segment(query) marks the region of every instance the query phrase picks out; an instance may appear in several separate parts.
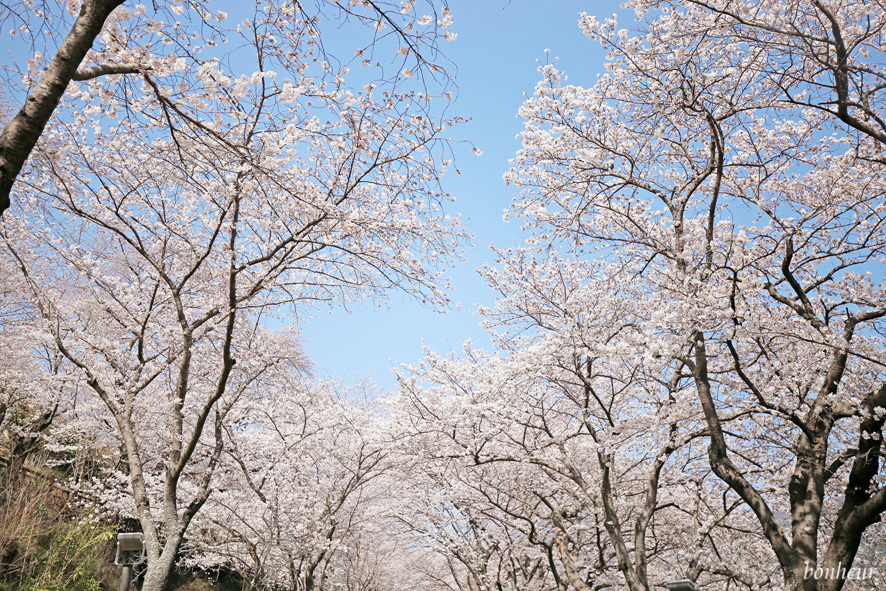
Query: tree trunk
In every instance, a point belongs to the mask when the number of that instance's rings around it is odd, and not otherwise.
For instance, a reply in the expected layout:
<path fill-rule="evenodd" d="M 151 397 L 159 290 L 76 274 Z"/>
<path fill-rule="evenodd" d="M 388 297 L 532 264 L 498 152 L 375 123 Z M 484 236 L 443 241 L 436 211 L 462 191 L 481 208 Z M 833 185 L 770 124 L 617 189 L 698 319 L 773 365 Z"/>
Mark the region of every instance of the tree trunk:
<path fill-rule="evenodd" d="M 169 582 L 178 552 L 181 544 L 181 540 L 180 536 L 174 535 L 167 540 L 162 552 L 157 559 L 148 561 L 147 568 L 142 586 L 140 591 L 166 591 L 168 587 Z"/>

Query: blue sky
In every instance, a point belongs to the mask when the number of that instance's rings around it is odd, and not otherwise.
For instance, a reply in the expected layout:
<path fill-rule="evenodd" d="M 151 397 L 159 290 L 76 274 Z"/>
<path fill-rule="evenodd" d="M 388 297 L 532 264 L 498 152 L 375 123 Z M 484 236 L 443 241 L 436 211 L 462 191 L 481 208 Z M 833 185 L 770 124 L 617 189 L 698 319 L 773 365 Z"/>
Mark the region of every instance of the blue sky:
<path fill-rule="evenodd" d="M 523 125 L 517 116 L 518 109 L 540 78 L 538 60 L 546 60 L 545 49 L 567 74 L 571 83 L 590 85 L 604 69 L 604 55 L 598 44 L 587 39 L 578 27 L 578 14 L 585 11 L 602 19 L 618 12 L 625 27 L 630 27 L 630 16 L 614 0 L 447 0 L 455 21 L 450 30 L 458 34 L 454 43 L 441 42 L 444 53 L 453 64 L 458 97 L 448 114 L 469 117 L 473 120 L 452 130 L 453 139 L 468 140 L 484 153 L 476 157 L 466 143 L 455 144 L 456 164 L 463 174 L 446 174 L 444 188 L 457 198 L 448 214 L 461 213 L 467 229 L 474 237 L 474 247 L 466 249 L 465 260 L 452 270 L 453 300 L 460 303 L 460 309 L 443 314 L 429 310 L 402 293 L 391 292 L 388 307 L 369 302 L 346 309 L 318 309 L 316 316 L 301 325 L 305 351 L 314 359 L 316 377 L 349 380 L 370 378 L 386 390 L 397 386 L 391 368 L 402 363 L 417 364 L 422 356 L 422 343 L 439 351 L 460 350 L 467 338 L 486 350 L 491 346 L 487 333 L 477 325 L 482 318 L 474 312 L 478 305 L 493 306 L 495 298 L 475 269 L 493 260 L 490 243 L 503 248 L 523 241 L 518 223 L 503 223 L 502 215 L 516 192 L 501 180 L 520 144 L 518 137 Z M 0 52 L 5 56 L 22 50 L 5 35 L 0 37 Z M 244 7 L 229 0 L 219 0 L 218 6 L 235 12 Z"/>
<path fill-rule="evenodd" d="M 587 39 L 578 27 L 578 14 L 583 11 L 603 19 L 617 13 L 626 28 L 630 28 L 629 17 L 614 1 L 532 0 L 449 0 L 457 39 L 442 48 L 457 68 L 456 81 L 459 90 L 453 113 L 473 118 L 470 122 L 453 130 L 453 137 L 469 140 L 484 153 L 475 157 L 465 145 L 456 150 L 456 164 L 462 175 L 447 174 L 445 188 L 457 198 L 452 211 L 461 212 L 469 232 L 473 234 L 475 246 L 466 250 L 465 261 L 452 271 L 454 301 L 462 303 L 460 310 L 442 314 L 427 310 L 401 293 L 392 293 L 388 309 L 369 302 L 351 308 L 351 314 L 341 309 L 322 311 L 302 327 L 306 350 L 314 360 L 316 376 L 349 380 L 370 377 L 385 390 L 396 386 L 391 368 L 402 363 L 417 364 L 422 356 L 422 343 L 439 351 L 461 350 L 463 341 L 470 338 L 479 348 L 491 348 L 487 334 L 478 324 L 477 305 L 493 305 L 495 297 L 475 270 L 493 259 L 489 244 L 503 247 L 523 241 L 518 224 L 503 222 L 502 215 L 515 193 L 514 187 L 506 187 L 501 179 L 520 144 L 517 137 L 523 126 L 516 113 L 539 79 L 538 60 L 544 60 L 546 48 L 568 75 L 570 83 L 590 85 L 604 69 L 604 55 L 598 44 Z"/>

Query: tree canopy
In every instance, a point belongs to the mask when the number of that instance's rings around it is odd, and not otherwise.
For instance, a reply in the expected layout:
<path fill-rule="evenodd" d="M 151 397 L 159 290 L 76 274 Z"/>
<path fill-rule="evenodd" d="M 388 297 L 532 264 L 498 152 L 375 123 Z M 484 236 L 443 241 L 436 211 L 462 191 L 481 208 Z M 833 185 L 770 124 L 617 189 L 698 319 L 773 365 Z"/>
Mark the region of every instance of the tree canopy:
<path fill-rule="evenodd" d="M 438 2 L 265 2 L 225 14 L 203 3 L 112 7 L 88 0 L 67 7 L 27 4 L 5 14 L 26 44 L 48 43 L 19 73 L 26 110 L 10 119 L 0 143 L 0 171 L 13 200 L 0 225 L 0 340 L 8 353 L 0 366 L 0 420 L 18 467 L 42 445 L 58 466 L 90 454 L 90 479 L 67 467 L 102 515 L 134 520 L 146 535 L 148 559 L 142 589 L 166 590 L 174 567 L 238 572 L 246 589 L 489 591 L 650 591 L 685 578 L 708 590 L 836 591 L 877 588 L 886 510 L 884 329 L 886 316 L 886 171 L 882 93 L 885 5 L 857 0 L 630 0 L 634 28 L 582 13 L 580 29 L 608 52 L 605 73 L 577 84 L 549 57 L 538 66 L 539 81 L 520 109 L 521 145 L 503 179 L 519 192 L 505 215 L 523 227 L 524 242 L 494 249 L 481 274 L 498 299 L 481 312 L 495 343 L 490 352 L 465 343 L 460 353 L 425 350 L 421 363 L 399 368 L 396 392 L 316 378 L 298 333 L 309 302 L 339 304 L 402 293 L 443 311 L 451 301 L 445 272 L 468 239 L 441 178 L 452 163 L 451 74 L 437 44 L 454 38 L 450 8 Z M 85 48 L 75 64 L 68 58 L 61 30 Z"/>

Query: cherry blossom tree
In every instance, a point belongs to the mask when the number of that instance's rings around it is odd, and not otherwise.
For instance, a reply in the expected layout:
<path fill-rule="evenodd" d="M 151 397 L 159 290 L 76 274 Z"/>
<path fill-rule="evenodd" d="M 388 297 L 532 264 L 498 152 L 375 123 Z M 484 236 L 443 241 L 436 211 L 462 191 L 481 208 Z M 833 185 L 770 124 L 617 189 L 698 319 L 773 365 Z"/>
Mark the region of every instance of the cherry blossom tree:
<path fill-rule="evenodd" d="M 312 383 L 293 375 L 289 381 L 280 384 L 235 414 L 225 432 L 232 441 L 227 445 L 218 487 L 224 491 L 214 496 L 195 527 L 201 532 L 191 539 L 195 563 L 205 569 L 217 565 L 252 574 L 252 585 L 261 588 L 282 585 L 294 591 L 331 588 L 327 579 L 336 577 L 341 556 L 355 540 L 375 495 L 369 485 L 390 466 L 371 409 L 361 409 L 344 386 L 332 383 Z"/>
<path fill-rule="evenodd" d="M 876 129 L 851 124 L 854 117 L 874 123 L 875 111 L 841 102 L 842 66 L 829 53 L 817 56 L 835 67 L 815 69 L 792 53 L 828 46 L 837 35 L 804 44 L 803 40 L 820 32 L 826 10 L 818 3 L 766 3 L 751 15 L 741 3 L 716 4 L 735 19 L 712 17 L 712 5 L 688 2 L 675 12 L 670 3 L 645 21 L 643 33 L 633 36 L 611 19 L 602 24 L 584 15 L 580 26 L 610 51 L 609 71 L 590 87 L 571 85 L 551 62 L 540 67 L 543 79 L 520 112 L 526 122 L 522 149 L 506 179 L 524 189 L 512 212 L 533 229 L 534 260 L 565 252 L 575 262 L 560 273 L 570 279 L 580 268 L 605 263 L 611 270 L 588 279 L 632 298 L 598 298 L 592 314 L 608 313 L 621 338 L 640 343 L 647 355 L 673 368 L 673 378 L 690 382 L 698 402 L 681 405 L 703 416 L 710 468 L 752 511 L 789 589 L 837 590 L 846 582 L 841 576 L 807 576 L 811 569 L 834 573 L 852 566 L 864 532 L 886 511 L 881 445 L 886 411 L 882 367 L 881 324 L 886 308 L 876 263 L 883 255 L 883 175 Z M 848 32 L 860 39 L 856 54 L 864 57 L 879 30 L 880 8 L 869 10 L 870 20 L 851 11 L 860 4 L 833 5 Z M 778 44 L 760 48 L 782 34 L 792 45 L 775 61 Z M 774 20 L 774 13 L 796 9 L 794 27 Z M 516 314 L 540 323 L 546 318 L 524 307 Z M 708 14 L 705 27 L 693 16 L 678 26 L 683 15 Z M 740 20 L 746 17 L 759 25 L 751 33 Z M 853 75 L 867 82 L 869 74 L 861 67 Z M 876 82 L 867 94 L 875 105 Z M 790 524 L 779 521 L 778 514 L 790 515 Z M 782 85 L 772 82 L 785 69 Z M 823 96 L 837 92 L 836 104 Z"/>
<path fill-rule="evenodd" d="M 447 304 L 443 270 L 462 238 L 458 226 L 441 211 L 449 198 L 438 188 L 448 157 L 442 134 L 448 122 L 432 116 L 426 91 L 404 89 L 405 73 L 350 89 L 345 82 L 345 67 L 325 60 L 313 32 L 317 24 L 287 5 L 271 3 L 239 25 L 238 55 L 201 55 L 212 39 L 196 44 L 184 24 L 175 34 L 137 8 L 130 16 L 143 25 L 131 30 L 123 19 L 107 32 L 107 49 L 94 60 L 126 55 L 140 61 L 153 53 L 140 43 L 165 34 L 178 53 L 164 54 L 134 86 L 124 80 L 114 91 L 98 77 L 69 92 L 33 154 L 30 173 L 18 178 L 21 211 L 3 217 L 4 263 L 23 280 L 44 337 L 105 407 L 107 421 L 123 449 L 126 478 L 146 540 L 148 560 L 144 589 L 163 589 L 191 522 L 211 495 L 214 471 L 224 456 L 226 418 L 242 397 L 260 390 L 280 372 L 306 368 L 305 358 L 290 337 L 264 328 L 266 319 L 290 307 L 300 314 L 306 301 L 344 302 L 400 289 L 435 307 Z M 402 13 L 404 32 L 432 23 L 409 9 Z M 232 78 L 230 64 L 252 64 L 254 73 Z M 379 34 L 395 25 L 375 20 Z"/>
<path fill-rule="evenodd" d="M 53 348 L 34 336 L 34 325 L 40 319 L 28 301 L 22 285 L 14 273 L 6 273 L 0 288 L 0 344 L 7 353 L 0 368 L 0 430 L 6 466 L 0 477 L 6 490 L 16 486 L 27 463 L 40 460 L 35 457 L 54 441 L 50 432 L 60 427 L 59 417 L 67 413 L 76 403 L 75 389 L 61 359 Z"/>
<path fill-rule="evenodd" d="M 541 544 L 532 544 L 524 532 L 525 527 L 503 512 L 499 512 L 483 493 L 483 482 L 476 475 L 477 470 L 437 432 L 434 425 L 403 407 L 402 399 L 394 402 L 394 424 L 401 435 L 398 439 L 402 459 L 392 472 L 399 475 L 397 520 L 400 530 L 428 553 L 444 563 L 446 568 L 435 576 L 448 589 L 487 591 L 498 589 L 549 589 L 553 584 L 546 555 Z M 519 497 L 518 489 L 525 482 L 505 477 L 498 483 L 514 485 L 505 489 Z M 503 475 L 510 467 L 490 465 L 483 468 L 485 474 L 499 469 Z M 443 410 L 432 403 L 433 412 Z M 532 495 L 526 487 L 525 494 Z"/>
<path fill-rule="evenodd" d="M 33 375 L 41 375 L 28 363 L 29 359 L 15 359 L 6 366 L 0 389 L 0 432 L 3 436 L 5 468 L 0 478 L 5 487 L 9 487 L 21 477 L 27 461 L 39 450 L 62 404 L 66 402 L 63 390 L 59 390 L 57 380 L 34 380 Z M 8 345 L 21 345 L 21 340 L 4 338 L 3 342 Z M 20 370 L 30 370 L 28 381 L 22 380 Z M 11 352 L 16 348 L 9 348 Z"/>
<path fill-rule="evenodd" d="M 123 0 L 81 0 L 64 4 L 48 2 L 0 3 L 0 25 L 20 41 L 21 63 L 8 66 L 6 79 L 10 89 L 18 87 L 18 79 L 24 76 L 23 107 L 6 121 L 0 139 L 0 215 L 9 207 L 12 187 L 71 82 L 85 81 L 90 90 L 119 105 L 134 102 L 129 108 L 137 111 L 139 98 L 159 91 L 157 78 L 167 76 L 169 66 L 183 59 L 200 63 L 211 59 L 206 50 L 228 42 L 241 28 L 229 29 L 220 23 L 227 17 L 223 11 L 213 11 L 209 2 L 201 0 L 152 4 L 150 9 L 143 4 L 128 4 Z M 365 47 L 349 48 L 368 65 L 371 58 L 386 61 L 376 50 L 379 41 L 392 35 L 400 42 L 398 58 L 390 62 L 394 71 L 428 73 L 432 77 L 445 76 L 436 64 L 438 39 L 451 20 L 447 6 L 430 3 L 416 7 L 415 0 L 399 3 L 383 1 L 341 3 L 325 0 L 308 3 L 256 3 L 254 8 L 290 22 L 265 41 L 269 50 L 280 40 L 279 55 L 290 61 L 324 47 L 319 32 L 327 34 L 343 22 L 357 23 L 373 31 Z M 188 114 L 168 101 L 166 115 L 177 115 L 187 120 Z M 323 63 L 338 63 L 343 58 L 328 55 Z M 225 69 L 230 63 L 227 57 L 214 55 Z M 7 97 L 11 104 L 19 95 Z M 138 91 L 138 80 L 146 82 Z M 233 78 L 234 68 L 226 71 Z M 300 68 L 290 63 L 293 72 Z M 179 79 L 178 86 L 189 84 Z"/>
<path fill-rule="evenodd" d="M 402 534 L 402 528 L 397 529 L 390 519 L 365 521 L 359 532 L 352 533 L 346 547 L 342 549 L 329 579 L 331 588 L 346 591 L 383 591 L 391 589 L 414 589 L 418 591 L 444 591 L 454 588 L 448 584 L 442 561 L 425 547 L 417 545 L 413 539 Z"/>
<path fill-rule="evenodd" d="M 508 356 L 492 356 L 468 349 L 464 360 L 440 358 L 430 353 L 419 372 L 421 383 L 404 377 L 404 397 L 400 403 L 415 436 L 428 439 L 428 460 L 440 475 L 421 489 L 438 491 L 436 508 L 415 515 L 416 530 L 435 524 L 426 534 L 464 566 L 473 589 L 600 589 L 606 587 L 648 589 L 674 579 L 704 575 L 705 582 L 767 587 L 771 573 L 748 567 L 761 553 L 746 549 L 760 537 L 745 534 L 750 516 L 736 494 L 726 495 L 699 455 L 699 439 L 705 431 L 692 407 L 687 378 L 667 377 L 667 369 L 642 350 L 642 343 L 621 341 L 622 327 L 594 317 L 588 291 L 575 276 L 552 283 L 550 274 L 563 271 L 563 259 L 552 259 L 549 265 L 532 264 L 491 274 L 510 279 L 501 301 L 502 312 L 517 313 L 509 304 L 518 300 L 547 334 L 528 339 L 527 317 L 502 342 L 508 342 Z M 563 314 L 566 310 L 582 310 L 581 322 Z M 607 331 L 608 337 L 594 343 L 595 330 Z M 568 291 L 568 303 L 555 298 Z M 596 293 L 611 298 L 605 287 Z M 591 357 L 575 357 L 580 350 Z"/>
<path fill-rule="evenodd" d="M 625 4 L 637 12 L 638 16 L 648 18 L 656 36 L 685 37 L 690 42 L 684 47 L 689 53 L 701 48 L 692 41 L 710 42 L 720 47 L 739 49 L 734 54 L 724 50 L 720 56 L 720 66 L 725 69 L 743 67 L 744 54 L 754 54 L 760 57 L 756 71 L 759 84 L 755 91 L 771 94 L 782 108 L 812 108 L 844 123 L 846 131 L 868 136 L 881 146 L 886 142 L 886 122 L 883 103 L 884 71 L 881 59 L 884 36 L 884 12 L 882 3 L 850 0 L 826 1 L 740 2 L 720 0 L 651 1 L 635 0 Z M 877 159 L 876 148 L 869 155 Z"/>
<path fill-rule="evenodd" d="M 116 8 L 122 4 L 122 0 L 88 0 L 80 5 L 75 22 L 37 84 L 29 93 L 23 108 L 6 124 L 0 139 L 0 213 L 9 207 L 9 196 L 14 182 L 71 79 L 84 79 L 104 73 L 136 73 L 137 68 L 109 64 L 105 66 L 106 72 L 78 70 L 107 19 Z M 12 34 L 29 32 L 30 14 L 24 13 L 31 6 L 13 8 L 5 2 L 1 5 L 5 14 L 0 24 L 13 26 Z M 49 21 L 52 17 L 44 12 L 47 6 L 40 4 L 39 18 Z"/>

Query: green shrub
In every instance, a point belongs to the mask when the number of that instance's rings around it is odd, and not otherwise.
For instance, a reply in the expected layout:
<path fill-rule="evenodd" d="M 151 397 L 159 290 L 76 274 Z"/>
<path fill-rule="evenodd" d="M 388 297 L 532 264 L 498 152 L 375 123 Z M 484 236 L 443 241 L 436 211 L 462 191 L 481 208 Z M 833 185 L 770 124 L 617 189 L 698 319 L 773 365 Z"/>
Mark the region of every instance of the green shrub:
<path fill-rule="evenodd" d="M 113 529 L 88 517 L 79 520 L 54 524 L 39 540 L 36 550 L 26 565 L 20 581 L 19 591 L 98 591 L 101 587 L 100 572 L 107 559 L 106 544 L 114 535 Z"/>
<path fill-rule="evenodd" d="M 77 514 L 70 506 L 70 494 L 64 490 L 50 477 L 43 477 L 33 472 L 20 474 L 18 479 L 5 479 L 0 488 L 0 591 L 98 591 L 107 567 L 109 539 L 113 537 L 113 528 L 97 521 L 88 513 Z"/>

